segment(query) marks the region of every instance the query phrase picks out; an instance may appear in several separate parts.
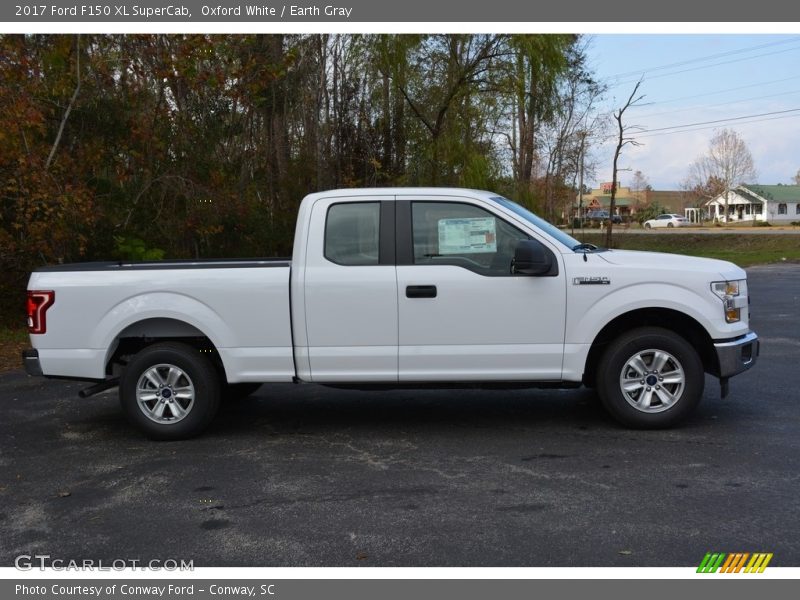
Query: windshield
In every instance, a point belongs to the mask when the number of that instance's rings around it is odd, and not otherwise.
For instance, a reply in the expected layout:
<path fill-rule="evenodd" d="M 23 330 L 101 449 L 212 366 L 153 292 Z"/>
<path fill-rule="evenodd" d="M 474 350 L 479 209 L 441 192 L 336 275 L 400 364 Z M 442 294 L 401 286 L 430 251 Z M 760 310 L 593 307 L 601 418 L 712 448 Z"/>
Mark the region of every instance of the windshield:
<path fill-rule="evenodd" d="M 517 203 L 500 196 L 491 197 L 491 200 L 511 211 L 528 222 L 557 240 L 566 246 L 571 249 L 582 246 L 580 242 L 558 228 Z"/>

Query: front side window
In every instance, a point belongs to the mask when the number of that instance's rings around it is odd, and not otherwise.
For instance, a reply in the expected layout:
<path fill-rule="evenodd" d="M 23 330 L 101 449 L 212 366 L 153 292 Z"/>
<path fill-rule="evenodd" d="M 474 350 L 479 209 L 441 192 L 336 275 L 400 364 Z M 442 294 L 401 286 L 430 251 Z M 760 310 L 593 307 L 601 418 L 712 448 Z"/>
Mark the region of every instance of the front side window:
<path fill-rule="evenodd" d="M 412 202 L 412 229 L 414 252 L 414 265 L 450 265 L 459 266 L 486 276 L 510 276 L 511 264 L 519 240 L 530 239 L 528 235 L 490 212 L 472 205 L 452 202 Z"/>
<path fill-rule="evenodd" d="M 380 202 L 361 202 L 335 204 L 329 207 L 327 215 L 325 232 L 324 253 L 325 258 L 337 264 L 351 266 L 379 265 Z"/>

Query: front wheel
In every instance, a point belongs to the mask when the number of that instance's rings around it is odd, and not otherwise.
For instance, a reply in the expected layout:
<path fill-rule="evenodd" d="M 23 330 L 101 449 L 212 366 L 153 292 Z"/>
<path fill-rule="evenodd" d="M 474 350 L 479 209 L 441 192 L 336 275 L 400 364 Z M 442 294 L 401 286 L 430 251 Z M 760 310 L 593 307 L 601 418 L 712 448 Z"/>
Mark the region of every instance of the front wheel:
<path fill-rule="evenodd" d="M 674 224 L 672 223 L 668 223 L 667 226 L 669 228 L 673 228 L 674 226 Z"/>
<path fill-rule="evenodd" d="M 643 327 L 624 334 L 610 344 L 598 365 L 597 390 L 606 409 L 616 420 L 630 427 L 648 429 L 671 427 L 684 419 L 696 408 L 702 396 L 705 381 L 702 361 L 693 346 L 682 337 L 669 330 L 656 327 Z"/>
<path fill-rule="evenodd" d="M 123 410 L 130 422 L 152 439 L 163 440 L 185 439 L 199 434 L 207 427 L 217 412 L 220 400 L 220 383 L 217 371 L 207 357 L 194 348 L 183 343 L 165 342 L 148 346 L 135 355 L 128 364 L 120 380 L 120 399 Z"/>

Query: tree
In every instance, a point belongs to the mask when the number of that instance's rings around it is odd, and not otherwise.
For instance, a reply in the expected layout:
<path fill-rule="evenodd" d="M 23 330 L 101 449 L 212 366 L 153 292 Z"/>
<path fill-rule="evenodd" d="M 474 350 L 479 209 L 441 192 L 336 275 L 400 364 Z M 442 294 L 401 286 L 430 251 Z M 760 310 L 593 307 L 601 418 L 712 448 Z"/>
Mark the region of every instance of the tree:
<path fill-rule="evenodd" d="M 794 185 L 800 185 L 800 169 L 798 169 L 797 173 L 794 175 L 793 180 Z"/>
<path fill-rule="evenodd" d="M 650 190 L 651 188 L 648 178 L 639 170 L 634 172 L 631 184 L 631 188 L 634 193 L 638 196 L 643 192 Z"/>
<path fill-rule="evenodd" d="M 662 214 L 663 214 L 669 210 L 661 205 L 656 201 L 636 211 L 636 217 L 637 223 L 641 224 L 648 220 L 653 219 Z"/>
<path fill-rule="evenodd" d="M 700 195 L 706 197 L 710 194 L 719 195 L 724 193 L 724 215 L 727 222 L 729 212 L 728 207 L 730 190 L 734 187 L 756 177 L 753 158 L 745 142 L 735 130 L 723 129 L 714 134 L 710 141 L 707 153 L 697 158 L 689 168 L 688 182 L 691 189 Z"/>
<path fill-rule="evenodd" d="M 624 114 L 628 108 L 637 104 L 644 96 L 635 96 L 642 82 L 641 78 L 636 84 L 626 102 L 623 106 L 614 112 L 614 118 L 617 124 L 617 142 L 613 159 L 612 180 L 609 215 L 612 216 L 615 210 L 615 203 L 618 181 L 618 161 L 624 147 L 628 145 L 641 145 L 632 137 L 631 132 L 640 129 L 635 126 L 627 126 L 623 124 L 623 120 Z M 612 238 L 613 220 L 609 218 L 607 224 L 605 245 L 611 247 Z"/>
<path fill-rule="evenodd" d="M 585 151 L 597 138 L 595 101 L 600 89 L 585 57 L 585 39 L 577 35 L 508 34 L 370 35 L 284 33 L 276 35 L 149 34 L 0 35 L 0 273 L 0 321 L 10 320 L 21 302 L 30 270 L 41 264 L 91 259 L 217 257 L 287 254 L 291 251 L 297 205 L 306 193 L 338 187 L 391 186 L 446 184 L 490 189 L 519 196 L 526 204 L 554 218 L 562 205 L 571 205 Z M 591 173 L 595 163 L 588 156 L 584 172 Z"/>

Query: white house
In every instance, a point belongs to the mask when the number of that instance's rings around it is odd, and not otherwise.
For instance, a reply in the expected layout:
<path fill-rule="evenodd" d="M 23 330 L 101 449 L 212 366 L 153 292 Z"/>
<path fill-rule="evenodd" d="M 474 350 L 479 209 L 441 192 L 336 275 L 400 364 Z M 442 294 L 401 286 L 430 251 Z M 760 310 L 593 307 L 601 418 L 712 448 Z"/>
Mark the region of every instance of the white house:
<path fill-rule="evenodd" d="M 778 224 L 784 223 L 788 224 L 794 221 L 800 221 L 800 185 L 775 185 L 743 184 L 731 189 L 727 192 L 728 198 L 728 215 L 725 214 L 725 197 L 724 193 L 706 202 L 707 211 L 710 219 L 722 222 L 736 222 L 757 220 Z"/>

